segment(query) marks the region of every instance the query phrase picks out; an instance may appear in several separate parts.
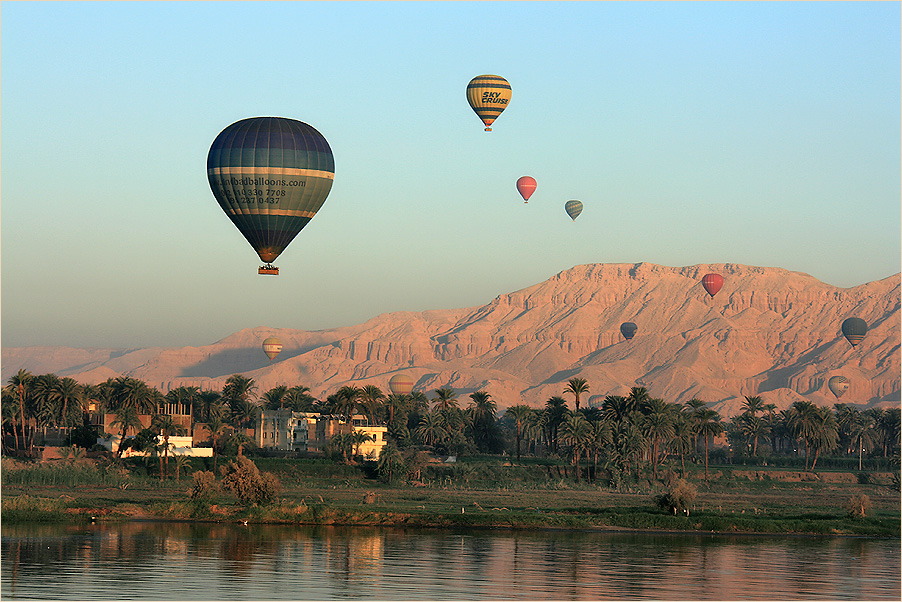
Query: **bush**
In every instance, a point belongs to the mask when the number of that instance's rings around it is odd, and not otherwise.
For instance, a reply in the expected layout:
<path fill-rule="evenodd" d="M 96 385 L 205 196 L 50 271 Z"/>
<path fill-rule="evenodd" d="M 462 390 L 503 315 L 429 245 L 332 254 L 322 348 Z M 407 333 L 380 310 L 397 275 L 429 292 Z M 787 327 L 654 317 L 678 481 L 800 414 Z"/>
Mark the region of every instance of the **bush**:
<path fill-rule="evenodd" d="M 655 504 L 659 507 L 670 511 L 675 515 L 680 512 L 689 513 L 689 509 L 695 501 L 697 494 L 695 487 L 690 483 L 680 478 L 673 481 L 664 493 L 654 497 Z"/>
<path fill-rule="evenodd" d="M 219 490 L 215 480 L 215 474 L 211 471 L 197 471 L 193 473 L 193 481 L 191 486 L 188 491 L 188 495 L 191 500 L 202 501 L 208 500 L 214 496 Z"/>
<path fill-rule="evenodd" d="M 235 461 L 230 462 L 222 468 L 223 473 L 222 488 L 232 492 L 244 503 L 253 504 L 267 504 L 276 498 L 281 490 L 281 486 L 277 478 L 270 473 L 261 473 L 251 460 L 243 456 L 239 456 Z"/>
<path fill-rule="evenodd" d="M 850 517 L 855 518 L 862 518 L 866 517 L 871 507 L 871 502 L 869 496 L 862 494 L 851 497 L 846 504 L 846 508 Z"/>

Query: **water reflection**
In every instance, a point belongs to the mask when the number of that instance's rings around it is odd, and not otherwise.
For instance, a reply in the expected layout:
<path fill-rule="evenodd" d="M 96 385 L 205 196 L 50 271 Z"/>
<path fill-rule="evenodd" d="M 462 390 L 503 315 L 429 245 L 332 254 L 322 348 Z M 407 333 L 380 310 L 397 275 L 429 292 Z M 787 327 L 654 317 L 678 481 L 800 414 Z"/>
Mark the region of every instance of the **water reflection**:
<path fill-rule="evenodd" d="M 841 538 L 784 538 L 553 532 L 462 531 L 134 522 L 85 526 L 3 525 L 0 594 L 4 599 L 111 600 L 281 600 L 372 599 L 389 600 L 570 599 L 770 600 L 775 599 L 900 599 L 900 553 L 897 541 Z"/>

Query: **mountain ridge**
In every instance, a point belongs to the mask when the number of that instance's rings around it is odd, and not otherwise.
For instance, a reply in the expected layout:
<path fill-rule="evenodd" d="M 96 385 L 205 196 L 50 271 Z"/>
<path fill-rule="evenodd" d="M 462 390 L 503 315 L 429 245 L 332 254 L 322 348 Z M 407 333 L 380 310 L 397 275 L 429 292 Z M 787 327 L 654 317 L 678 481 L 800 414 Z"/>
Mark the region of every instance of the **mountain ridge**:
<path fill-rule="evenodd" d="M 736 414 L 745 395 L 758 395 L 782 409 L 803 398 L 825 406 L 837 402 L 826 388 L 826 379 L 840 372 L 851 380 L 842 402 L 871 405 L 900 399 L 900 274 L 849 288 L 834 287 L 800 271 L 726 263 L 673 267 L 641 263 L 583 264 L 562 271 L 544 281 L 513 292 L 500 294 L 486 304 L 467 308 L 382 313 L 358 325 L 312 331 L 260 326 L 237 331 L 214 343 L 198 347 L 96 350 L 55 347 L 3 348 L 3 381 L 22 366 L 34 373 L 52 372 L 84 382 L 99 382 L 116 375 L 136 377 L 164 391 L 182 385 L 219 389 L 230 374 L 240 373 L 255 379 L 260 393 L 279 384 L 303 384 L 321 398 L 346 384 L 375 384 L 387 392 L 389 377 L 402 370 L 414 377 L 417 389 L 429 393 L 439 387 L 454 387 L 465 406 L 467 393 L 484 388 L 502 408 L 524 402 L 538 408 L 552 395 L 561 395 L 569 377 L 585 377 L 591 387 L 588 398 L 628 392 L 631 386 L 646 386 L 652 396 L 680 402 L 698 396 L 726 416 Z M 851 315 L 865 319 L 871 328 L 859 347 L 852 347 L 840 334 L 840 322 Z M 700 285 L 701 277 L 710 271 L 724 275 L 724 286 L 712 299 Z M 271 364 L 259 347 L 267 336 L 278 336 L 284 344 L 281 354 Z M 640 327 L 632 341 L 624 341 L 618 326 L 627 320 Z"/>

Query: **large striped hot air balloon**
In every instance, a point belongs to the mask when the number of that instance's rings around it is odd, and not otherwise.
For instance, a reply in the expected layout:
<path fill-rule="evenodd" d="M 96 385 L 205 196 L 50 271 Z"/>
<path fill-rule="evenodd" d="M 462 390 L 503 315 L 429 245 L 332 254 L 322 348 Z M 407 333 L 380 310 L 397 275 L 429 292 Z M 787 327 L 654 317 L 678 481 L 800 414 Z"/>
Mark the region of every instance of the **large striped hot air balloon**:
<path fill-rule="evenodd" d="M 636 324 L 632 322 L 626 322 L 620 325 L 620 329 L 621 333 L 626 340 L 631 340 L 634 336 L 638 328 Z"/>
<path fill-rule="evenodd" d="M 522 176 L 517 180 L 516 185 L 517 189 L 524 201 L 528 203 L 529 199 L 537 187 L 537 183 L 535 179 L 529 176 Z"/>
<path fill-rule="evenodd" d="M 491 126 L 495 120 L 507 106 L 511 98 L 511 86 L 505 78 L 495 75 L 480 75 L 472 79 L 467 86 L 467 99 L 471 107 L 485 125 L 485 131 L 491 131 Z"/>
<path fill-rule="evenodd" d="M 838 400 L 849 388 L 849 383 L 847 378 L 843 376 L 838 375 L 831 377 L 828 381 L 828 387 Z"/>
<path fill-rule="evenodd" d="M 583 203 L 578 200 L 570 200 L 565 203 L 565 210 L 570 217 L 574 221 L 581 213 L 583 209 Z"/>
<path fill-rule="evenodd" d="M 207 158 L 207 175 L 213 194 L 225 213 L 251 245 L 265 264 L 257 272 L 263 274 L 278 274 L 278 268 L 270 265 L 321 208 L 329 193 L 334 179 L 334 162 L 331 150 L 325 138 L 315 128 L 301 121 L 278 117 L 256 117 L 238 121 L 225 128 L 214 140 Z"/>
<path fill-rule="evenodd" d="M 269 337 L 263 341 L 262 347 L 264 352 L 271 361 L 273 361 L 277 355 L 282 351 L 282 342 L 276 337 Z"/>
<path fill-rule="evenodd" d="M 868 329 L 868 325 L 862 318 L 853 317 L 842 321 L 841 330 L 845 337 L 853 347 L 858 345 L 867 333 Z"/>
<path fill-rule="evenodd" d="M 707 293 L 713 298 L 722 287 L 724 283 L 724 279 L 720 274 L 710 273 L 702 277 L 702 284 Z"/>
<path fill-rule="evenodd" d="M 389 388 L 392 394 L 397 395 L 410 394 L 414 385 L 414 381 L 408 374 L 400 373 L 393 376 L 389 381 Z"/>

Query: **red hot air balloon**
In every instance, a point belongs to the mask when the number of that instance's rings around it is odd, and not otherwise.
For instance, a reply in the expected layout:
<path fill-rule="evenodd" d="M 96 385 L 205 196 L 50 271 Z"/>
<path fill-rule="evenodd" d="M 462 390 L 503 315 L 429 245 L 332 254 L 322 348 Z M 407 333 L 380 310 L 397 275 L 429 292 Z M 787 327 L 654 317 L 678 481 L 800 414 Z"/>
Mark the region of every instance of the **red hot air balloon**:
<path fill-rule="evenodd" d="M 537 186 L 537 183 L 535 179 L 529 176 L 522 176 L 517 181 L 516 186 L 518 191 L 526 203 L 534 192 Z"/>
<path fill-rule="evenodd" d="M 413 379 L 409 375 L 402 373 L 393 376 L 389 382 L 389 388 L 392 394 L 396 395 L 409 394 L 411 393 L 414 383 Z"/>
<path fill-rule="evenodd" d="M 722 287 L 725 279 L 720 275 L 715 273 L 708 273 L 702 279 L 702 284 L 707 293 L 713 298 Z"/>

